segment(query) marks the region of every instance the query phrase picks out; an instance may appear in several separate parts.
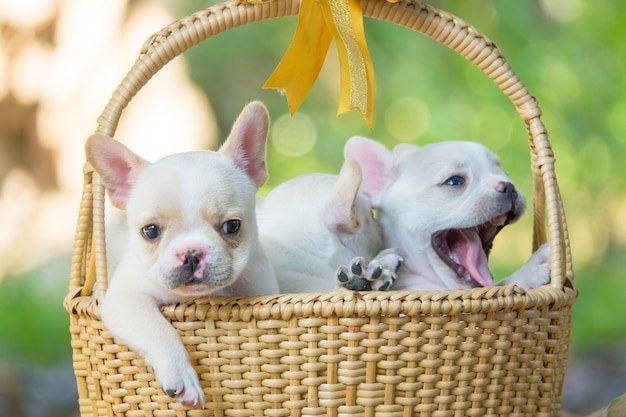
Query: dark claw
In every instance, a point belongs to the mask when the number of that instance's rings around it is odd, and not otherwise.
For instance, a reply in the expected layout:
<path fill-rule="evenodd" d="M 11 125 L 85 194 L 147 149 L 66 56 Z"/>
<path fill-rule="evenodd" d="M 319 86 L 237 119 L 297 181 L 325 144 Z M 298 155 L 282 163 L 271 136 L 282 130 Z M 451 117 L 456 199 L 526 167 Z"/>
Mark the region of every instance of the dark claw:
<path fill-rule="evenodd" d="M 356 277 L 353 281 L 346 284 L 343 286 L 347 289 L 355 291 L 372 291 L 371 282 L 361 277 Z"/>
<path fill-rule="evenodd" d="M 391 282 L 387 281 L 389 282 L 386 282 L 377 290 L 381 291 L 385 291 L 390 287 L 391 283 Z"/>
<path fill-rule="evenodd" d="M 166 389 L 165 392 L 170 398 L 174 398 L 176 395 L 176 390 L 172 389 Z"/>
<path fill-rule="evenodd" d="M 363 270 L 361 265 L 361 261 L 355 261 L 351 266 L 351 270 L 353 274 L 358 276 L 362 275 Z"/>

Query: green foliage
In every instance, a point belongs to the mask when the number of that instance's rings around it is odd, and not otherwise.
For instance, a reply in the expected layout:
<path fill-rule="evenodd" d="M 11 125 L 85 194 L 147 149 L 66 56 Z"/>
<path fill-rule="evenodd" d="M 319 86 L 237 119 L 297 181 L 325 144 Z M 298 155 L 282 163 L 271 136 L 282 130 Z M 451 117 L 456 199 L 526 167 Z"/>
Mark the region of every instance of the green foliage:
<path fill-rule="evenodd" d="M 67 288 L 67 283 L 62 281 L 67 275 L 68 261 L 65 257 L 62 261 L 52 263 L 43 268 L 30 271 L 27 275 L 18 277 L 6 276 L 0 283 L 0 357 L 6 360 L 44 365 L 52 365 L 68 357 L 71 352 L 69 344 L 69 317 L 62 304 Z"/>
<path fill-rule="evenodd" d="M 624 267 L 623 254 L 616 253 L 608 256 L 601 262 L 595 262 L 580 268 L 579 277 L 576 281 L 576 285 L 579 292 L 579 299 L 574 307 L 572 333 L 573 346 L 580 351 L 584 351 L 599 346 L 609 349 L 611 345 L 623 343 L 626 329 L 626 315 L 622 312 L 620 307 L 626 298 L 626 287 L 624 283 Z"/>

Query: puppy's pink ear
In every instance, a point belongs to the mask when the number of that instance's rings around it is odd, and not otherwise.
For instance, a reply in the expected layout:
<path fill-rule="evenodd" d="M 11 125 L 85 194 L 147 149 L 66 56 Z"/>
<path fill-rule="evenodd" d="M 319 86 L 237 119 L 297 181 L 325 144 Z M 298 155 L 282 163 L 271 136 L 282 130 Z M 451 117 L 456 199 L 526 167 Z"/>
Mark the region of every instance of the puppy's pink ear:
<path fill-rule="evenodd" d="M 96 172 L 101 176 L 113 205 L 118 208 L 124 210 L 129 196 L 136 180 L 140 173 L 149 163 L 136 155 L 125 146 L 119 142 L 107 136 L 95 134 L 88 138 L 85 145 L 86 156 Z"/>
<path fill-rule="evenodd" d="M 269 127 L 269 114 L 267 108 L 260 102 L 256 101 L 250 103 L 244 108 L 234 124 L 229 136 L 219 150 L 220 153 L 233 159 L 237 165 L 251 178 L 257 188 L 261 187 L 268 179 L 268 174 L 265 161 L 266 155 L 266 145 Z"/>
<path fill-rule="evenodd" d="M 363 176 L 361 187 L 366 195 L 370 198 L 375 205 L 377 204 L 379 195 L 391 180 L 393 175 L 393 156 L 391 152 L 381 144 L 368 138 L 356 136 L 349 139 L 344 148 L 344 156 L 346 160 L 353 159 L 357 161 L 361 168 Z"/>
<path fill-rule="evenodd" d="M 325 213 L 324 220 L 328 228 L 333 232 L 348 233 L 354 233 L 359 226 L 359 223 L 356 212 L 356 201 L 362 179 L 362 172 L 358 163 L 354 160 L 350 159 L 345 162 L 342 167 L 325 208 Z"/>

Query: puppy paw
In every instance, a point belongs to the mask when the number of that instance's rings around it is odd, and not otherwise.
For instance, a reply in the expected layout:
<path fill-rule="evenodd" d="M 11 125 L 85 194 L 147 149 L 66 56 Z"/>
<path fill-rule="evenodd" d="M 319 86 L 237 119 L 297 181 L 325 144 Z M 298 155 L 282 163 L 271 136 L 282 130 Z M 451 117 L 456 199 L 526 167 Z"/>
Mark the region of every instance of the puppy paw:
<path fill-rule="evenodd" d="M 204 394 L 200 385 L 198 377 L 195 371 L 188 362 L 174 367 L 164 375 L 163 368 L 159 368 L 160 372 L 154 367 L 157 374 L 157 378 L 161 383 L 164 392 L 170 397 L 176 400 L 186 407 L 193 409 L 203 409 L 205 403 L 204 398 Z"/>
<path fill-rule="evenodd" d="M 550 281 L 550 247 L 548 243 L 545 243 L 534 252 L 525 264 L 521 268 L 508 278 L 504 280 L 501 284 L 515 284 L 526 289 L 533 289 L 549 283 Z"/>
<path fill-rule="evenodd" d="M 372 290 L 371 283 L 366 278 L 362 277 L 364 265 L 365 265 L 365 259 L 361 257 L 355 257 L 350 263 L 349 267 L 341 266 L 337 269 L 336 278 L 338 286 L 351 290 L 358 290 L 363 291 Z"/>
<path fill-rule="evenodd" d="M 537 249 L 537 251 L 530 257 L 525 266 L 528 270 L 527 288 L 534 288 L 550 283 L 550 248 L 549 243 L 545 243 Z"/>
<path fill-rule="evenodd" d="M 366 264 L 366 260 L 360 256 L 353 259 L 348 267 L 343 266 L 339 267 L 336 273 L 336 277 L 338 285 L 350 290 L 361 291 L 385 291 L 391 289 L 396 279 L 396 275 L 403 261 L 402 257 L 397 249 L 391 248 L 381 252 L 370 262 Z"/>

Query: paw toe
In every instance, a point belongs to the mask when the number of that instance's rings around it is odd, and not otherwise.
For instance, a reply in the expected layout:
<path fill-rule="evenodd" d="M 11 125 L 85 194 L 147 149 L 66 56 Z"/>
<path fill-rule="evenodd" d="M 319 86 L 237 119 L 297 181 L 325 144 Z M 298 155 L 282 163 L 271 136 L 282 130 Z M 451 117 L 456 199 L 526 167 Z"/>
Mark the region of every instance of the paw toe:
<path fill-rule="evenodd" d="M 350 290 L 359 291 L 368 291 L 372 290 L 371 282 L 364 278 L 360 277 L 354 277 L 354 279 L 344 285 L 345 288 Z"/>
<path fill-rule="evenodd" d="M 204 401 L 199 398 L 194 398 L 196 399 L 190 400 L 181 401 L 181 404 L 191 409 L 203 409 L 204 407 Z"/>
<path fill-rule="evenodd" d="M 350 279 L 347 268 L 343 267 L 340 267 L 337 271 L 336 275 L 339 282 L 340 283 L 347 283 Z"/>
<path fill-rule="evenodd" d="M 363 274 L 363 267 L 364 259 L 360 257 L 357 257 L 351 262 L 350 269 L 353 275 L 360 276 Z"/>
<path fill-rule="evenodd" d="M 371 271 L 371 280 L 375 280 L 380 278 L 383 273 L 383 265 L 378 262 L 377 262 Z"/>
<path fill-rule="evenodd" d="M 397 260 L 397 262 L 395 267 L 394 272 L 397 273 L 401 267 L 404 261 L 405 260 L 401 257 L 403 256 L 398 255 Z"/>
<path fill-rule="evenodd" d="M 386 281 L 377 289 L 380 291 L 384 291 L 388 290 L 391 286 L 391 281 Z"/>

